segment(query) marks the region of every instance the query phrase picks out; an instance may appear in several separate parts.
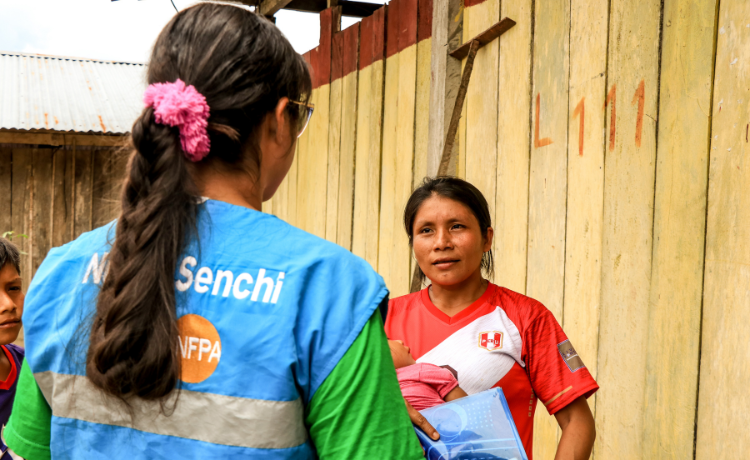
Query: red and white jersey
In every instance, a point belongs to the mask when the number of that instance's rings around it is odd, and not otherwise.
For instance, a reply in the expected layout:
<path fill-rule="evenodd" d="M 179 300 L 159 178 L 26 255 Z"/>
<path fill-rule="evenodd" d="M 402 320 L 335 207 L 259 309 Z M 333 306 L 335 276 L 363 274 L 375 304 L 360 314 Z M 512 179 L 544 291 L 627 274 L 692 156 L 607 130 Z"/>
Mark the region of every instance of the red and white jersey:
<path fill-rule="evenodd" d="M 470 395 L 495 387 L 502 387 L 528 456 L 532 460 L 533 421 L 537 398 L 541 400 L 550 414 L 554 414 L 582 395 L 588 398 L 599 388 L 551 312 L 536 300 L 490 283 L 485 293 L 469 307 L 450 318 L 431 303 L 427 289 L 391 300 L 385 326 L 388 339 L 403 341 L 411 350 L 411 354 L 418 362 L 451 367 L 456 371 L 459 386 Z"/>

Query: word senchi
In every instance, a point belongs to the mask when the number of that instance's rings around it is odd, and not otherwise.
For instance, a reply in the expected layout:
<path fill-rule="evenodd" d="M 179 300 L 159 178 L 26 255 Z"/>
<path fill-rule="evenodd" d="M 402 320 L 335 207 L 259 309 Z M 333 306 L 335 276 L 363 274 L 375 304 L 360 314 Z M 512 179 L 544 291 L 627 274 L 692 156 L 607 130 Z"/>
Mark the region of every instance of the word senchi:
<path fill-rule="evenodd" d="M 184 292 L 192 287 L 199 294 L 220 295 L 226 298 L 231 294 L 234 298 L 240 300 L 250 297 L 250 301 L 276 304 L 280 295 L 284 283 L 285 273 L 279 272 L 275 281 L 270 277 L 266 276 L 266 269 L 260 268 L 255 278 L 246 272 L 240 273 L 235 277 L 233 271 L 217 269 L 214 276 L 214 271 L 208 267 L 201 267 L 194 273 L 197 262 L 196 257 L 186 256 L 182 261 L 179 267 L 179 274 L 183 279 L 178 278 L 174 284 L 178 291 Z M 92 277 L 94 284 L 100 284 L 106 276 L 108 265 L 108 253 L 104 252 L 100 260 L 99 254 L 94 252 L 81 283 L 86 284 Z M 254 285 L 251 290 L 249 285 Z"/>

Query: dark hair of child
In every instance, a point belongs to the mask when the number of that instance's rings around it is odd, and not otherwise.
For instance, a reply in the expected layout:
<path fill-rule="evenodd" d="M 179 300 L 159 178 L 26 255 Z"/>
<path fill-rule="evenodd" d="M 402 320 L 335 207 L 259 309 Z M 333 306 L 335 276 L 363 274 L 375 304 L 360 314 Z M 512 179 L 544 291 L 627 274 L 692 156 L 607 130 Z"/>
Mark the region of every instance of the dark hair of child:
<path fill-rule="evenodd" d="M 87 356 L 87 376 L 95 386 L 123 400 L 131 396 L 162 401 L 178 386 L 181 367 L 176 313 L 174 275 L 178 259 L 190 237 L 196 237 L 198 193 L 189 173 L 189 168 L 240 168 L 256 178 L 260 162 L 257 128 L 283 97 L 306 103 L 311 92 L 311 80 L 306 63 L 274 25 L 264 18 L 240 7 L 207 2 L 182 10 L 165 27 L 155 42 L 147 72 L 147 83 L 172 82 L 180 79 L 204 96 L 210 109 L 208 129 L 211 147 L 208 157 L 197 163 L 189 163 L 182 151 L 178 129 L 155 123 L 153 107 L 146 107 L 132 127 L 133 152 L 130 157 L 121 195 L 121 213 L 117 222 L 115 239 L 108 260 L 108 272 L 98 297 Z M 288 114 L 294 128 L 303 120 L 298 105 L 289 104 Z"/>
<path fill-rule="evenodd" d="M 4 237 L 0 237 L 0 268 L 4 267 L 7 264 L 11 264 L 15 268 L 19 275 L 21 274 L 20 267 L 20 252 L 16 246 L 16 245 Z"/>
<path fill-rule="evenodd" d="M 460 203 L 467 207 L 477 219 L 483 235 L 487 236 L 487 229 L 492 226 L 490 211 L 486 200 L 482 193 L 471 183 L 455 177 L 437 177 L 435 178 L 426 178 L 420 186 L 413 191 L 405 207 L 404 214 L 404 225 L 409 241 L 409 246 L 413 245 L 413 228 L 417 213 L 425 200 L 435 195 L 450 199 Z M 494 262 L 491 250 L 482 255 L 481 268 L 486 278 L 492 278 L 494 274 Z M 417 267 L 420 283 L 424 283 L 425 279 L 424 273 Z"/>

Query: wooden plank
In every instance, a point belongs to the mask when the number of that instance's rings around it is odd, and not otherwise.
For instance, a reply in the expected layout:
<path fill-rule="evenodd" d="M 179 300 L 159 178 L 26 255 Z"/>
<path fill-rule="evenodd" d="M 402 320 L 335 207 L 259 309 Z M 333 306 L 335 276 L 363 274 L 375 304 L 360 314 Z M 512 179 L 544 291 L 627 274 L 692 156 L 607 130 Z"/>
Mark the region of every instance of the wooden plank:
<path fill-rule="evenodd" d="M 427 168 L 427 175 L 432 176 L 436 175 L 442 155 L 445 139 L 461 77 L 461 62 L 454 58 L 449 58 L 445 50 L 459 45 L 462 36 L 463 24 L 463 0 L 434 0 L 432 20 L 431 47 L 431 73 L 429 116 L 429 130 Z M 458 157 L 458 143 L 454 143 L 452 158 Z M 455 174 L 455 166 L 449 169 L 449 174 Z"/>
<path fill-rule="evenodd" d="M 358 82 L 361 89 L 357 97 L 357 132 L 355 148 L 354 191 L 352 238 L 351 251 L 356 255 L 366 259 L 366 246 L 368 230 L 368 204 L 369 200 L 368 183 L 372 176 L 369 166 L 370 148 L 369 127 L 372 98 L 369 90 L 372 85 L 372 65 L 359 71 Z M 374 268 L 377 268 L 377 251 L 375 261 L 368 260 Z M 363 43 L 365 38 L 365 21 L 362 27 L 363 34 Z"/>
<path fill-rule="evenodd" d="M 124 144 L 129 140 L 128 136 L 116 135 L 73 134 L 42 130 L 30 132 L 31 131 L 7 130 L 4 129 L 0 131 L 0 143 L 40 145 L 47 145 L 56 146 L 71 145 L 75 138 L 77 145 L 94 146 L 120 146 Z"/>
<path fill-rule="evenodd" d="M 418 186 L 428 174 L 428 154 L 429 136 L 431 65 L 432 43 L 431 35 L 433 10 L 432 0 L 419 0 L 419 11 L 417 57 L 416 96 L 415 142 L 412 191 Z"/>
<path fill-rule="evenodd" d="M 540 132 L 547 141 L 538 143 L 536 134 L 530 160 L 529 213 L 527 286 L 527 295 L 542 302 L 554 315 L 559 323 L 563 322 L 563 310 L 566 217 L 569 49 L 570 3 L 536 3 L 535 5 L 535 17 L 533 51 L 533 61 L 534 133 Z M 535 415 L 534 442 L 534 457 L 543 459 L 554 458 L 559 428 L 556 419 L 548 414 L 542 403 L 539 403 Z"/>
<path fill-rule="evenodd" d="M 54 151 L 49 148 L 41 148 L 32 150 L 32 169 L 33 180 L 31 233 L 32 237 L 31 265 L 32 277 L 52 247 L 52 217 L 54 185 L 53 176 L 53 163 Z"/>
<path fill-rule="evenodd" d="M 328 165 L 327 151 L 328 147 L 328 130 L 330 85 L 326 84 L 317 88 L 315 92 L 315 109 L 318 113 L 314 120 L 310 120 L 310 133 L 307 150 L 307 164 L 309 168 L 304 175 L 307 179 L 303 188 L 299 189 L 297 193 L 301 193 L 307 198 L 299 202 L 303 205 L 301 209 L 305 215 L 302 229 L 322 238 L 326 237 L 326 218 L 327 194 L 326 182 Z"/>
<path fill-rule="evenodd" d="M 367 211 L 366 246 L 365 259 L 374 267 L 378 265 L 379 245 L 380 237 L 378 231 L 381 214 L 381 208 L 382 198 L 380 193 L 382 166 L 383 145 L 381 140 L 383 131 L 385 62 L 383 54 L 381 50 L 380 59 L 374 61 L 371 67 L 371 88 L 370 123 L 366 129 L 369 129 L 369 153 L 368 157 L 369 165 L 367 171 L 369 177 L 367 183 Z M 384 13 L 380 19 L 381 27 L 384 31 L 385 19 Z"/>
<path fill-rule="evenodd" d="M 367 261 L 374 268 L 378 268 L 378 246 L 379 240 L 381 159 L 383 126 L 385 35 L 386 6 L 361 22 L 359 72 L 359 79 L 355 165 L 355 190 L 352 238 L 352 251 Z"/>
<path fill-rule="evenodd" d="M 51 246 L 56 247 L 62 246 L 73 239 L 73 226 L 74 218 L 73 214 L 74 204 L 74 151 L 65 149 L 57 149 L 54 153 L 52 224 Z"/>
<path fill-rule="evenodd" d="M 418 43 L 417 50 L 416 102 L 415 137 L 414 146 L 415 144 L 414 161 L 414 169 L 412 189 L 416 188 L 428 174 L 428 169 L 429 119 L 428 115 L 430 110 L 430 81 L 431 39 L 429 38 Z"/>
<path fill-rule="evenodd" d="M 603 129 L 605 119 L 603 110 L 606 93 L 607 43 L 605 39 L 608 29 L 608 0 L 595 0 L 586 4 L 572 3 L 570 41 L 570 69 L 568 119 L 568 164 L 566 249 L 563 328 L 594 378 L 597 374 L 598 339 L 601 290 L 601 277 L 605 139 Z M 588 399 L 591 410 L 595 413 L 595 396 Z"/>
<path fill-rule="evenodd" d="M 116 218 L 120 215 L 121 209 L 121 196 L 122 188 L 125 182 L 127 173 L 127 167 L 132 151 L 128 149 L 113 149 L 112 166 L 112 177 L 110 195 L 112 202 L 112 219 Z"/>
<path fill-rule="evenodd" d="M 64 135 L 61 133 L 42 133 L 25 131 L 7 130 L 0 130 L 0 144 L 4 143 L 11 144 L 27 144 L 46 145 L 59 146 L 64 145 Z"/>
<path fill-rule="evenodd" d="M 77 149 L 73 149 L 75 171 L 74 172 L 74 213 L 73 236 L 74 239 L 83 233 L 92 230 L 93 226 L 92 218 L 93 198 L 93 183 L 94 179 L 93 164 L 93 151 Z"/>
<path fill-rule="evenodd" d="M 652 271 L 649 308 L 648 348 L 646 367 L 647 380 L 644 413 L 644 448 L 641 458 L 693 458 L 699 369 L 701 316 L 708 180 L 711 90 L 717 1 L 694 2 L 687 8 L 681 3 L 670 1 L 664 3 L 663 20 L 669 26 L 662 29 L 658 146 L 657 156 Z M 636 123 L 636 147 L 638 143 L 638 126 L 644 124 L 645 99 L 654 97 L 654 89 L 641 84 L 631 100 L 638 109 Z"/>
<path fill-rule="evenodd" d="M 747 329 L 750 322 L 750 196 L 746 189 L 750 181 L 750 166 L 747 161 L 750 144 L 748 140 L 748 108 L 750 81 L 750 49 L 747 44 L 750 3 L 739 1 L 721 1 L 719 11 L 713 94 L 708 201 L 699 392 L 697 416 L 696 460 L 744 458 L 750 450 L 750 434 L 747 428 L 747 415 L 750 411 L 750 402 L 746 382 L 750 381 L 750 349 L 747 345 Z"/>
<path fill-rule="evenodd" d="M 112 220 L 112 203 L 111 196 L 112 166 L 111 151 L 100 149 L 93 152 L 93 174 L 94 176 L 92 194 L 92 222 L 93 228 L 97 228 L 107 223 Z"/>
<path fill-rule="evenodd" d="M 467 104 L 463 104 L 459 122 L 458 133 L 454 146 L 453 155 L 455 163 L 454 171 L 455 176 L 466 180 L 466 166 L 467 152 L 466 148 L 467 142 Z M 466 29 L 470 24 L 469 18 L 465 17 L 464 20 L 464 29 Z M 462 74 L 465 67 L 465 60 L 461 64 Z M 448 175 L 451 175 L 451 168 L 450 166 Z M 448 127 L 446 127 L 446 134 L 447 136 Z"/>
<path fill-rule="evenodd" d="M 309 205 L 309 189 L 308 185 L 310 181 L 309 177 L 311 166 L 308 152 L 309 148 L 311 133 L 314 128 L 312 122 L 312 118 L 320 118 L 320 113 L 316 104 L 315 110 L 306 130 L 298 140 L 298 153 L 295 159 L 297 163 L 296 173 L 297 177 L 293 188 L 294 194 L 290 196 L 290 200 L 294 202 L 294 225 L 304 230 L 307 230 L 307 222 L 305 210 Z M 312 62 L 313 50 L 304 55 L 311 69 L 311 73 L 314 86 L 316 81 L 316 75 Z M 315 104 L 317 101 L 318 93 L 315 87 L 310 96 L 310 103 Z"/>
<path fill-rule="evenodd" d="M 0 195 L 3 201 L 2 212 L 0 212 L 0 235 L 8 231 L 12 231 L 12 165 L 13 149 L 7 146 L 0 146 Z"/>
<path fill-rule="evenodd" d="M 339 182 L 338 205 L 337 243 L 347 249 L 352 250 L 353 210 L 354 206 L 356 127 L 358 112 L 357 108 L 358 88 L 358 74 L 357 70 L 359 46 L 359 32 L 360 24 L 356 23 L 343 32 L 344 36 L 342 92 L 342 105 L 340 159 L 340 178 Z"/>
<path fill-rule="evenodd" d="M 367 235 L 372 232 L 368 225 L 368 203 L 376 198 L 370 197 L 368 184 L 373 177 L 370 170 L 370 125 L 382 120 L 371 119 L 372 107 L 379 105 L 379 101 L 373 99 L 371 91 L 375 85 L 373 85 L 373 37 L 376 32 L 373 30 L 374 18 L 365 18 L 361 23 L 361 38 L 359 52 L 359 61 L 358 84 L 361 89 L 357 96 L 357 132 L 355 148 L 355 159 L 354 202 L 351 250 L 354 254 L 367 260 L 373 267 L 377 269 L 377 250 L 374 260 L 366 259 Z M 380 171 L 380 166 L 378 162 L 378 178 Z"/>
<path fill-rule="evenodd" d="M 658 81 L 661 5 L 659 1 L 614 0 L 610 4 L 610 15 L 607 81 L 607 151 L 605 157 L 605 167 L 602 284 L 599 339 L 598 380 L 600 387 L 596 401 L 597 436 L 594 455 L 599 459 L 620 459 L 643 458 L 643 449 L 645 393 L 649 384 L 646 372 L 647 356 L 654 351 L 648 345 L 649 291 L 651 275 L 654 187 L 656 148 L 657 93 L 652 90 L 645 99 L 640 147 L 636 141 L 639 105 L 630 103 L 641 81 L 645 81 L 646 88 L 655 88 Z"/>
<path fill-rule="evenodd" d="M 466 161 L 467 153 L 466 149 L 467 143 L 467 104 L 465 102 L 462 107 L 458 130 L 457 138 L 455 142 L 453 153 L 453 157 L 455 157 L 455 167 L 454 172 L 455 176 L 464 179 L 466 178 Z M 463 23 L 462 32 L 462 38 L 469 39 L 468 30 L 473 30 L 472 23 L 472 17 L 466 14 L 466 7 L 462 12 L 462 19 Z M 460 62 L 461 68 L 461 78 L 465 69 L 466 61 L 464 60 Z M 455 98 L 449 110 L 452 114 L 455 104 Z M 446 123 L 446 138 L 450 121 Z M 449 168 L 449 176 L 451 173 L 451 168 Z M 477 3 L 475 2 L 471 5 L 466 5 L 467 7 Z"/>
<path fill-rule="evenodd" d="M 12 181 L 11 226 L 10 230 L 17 235 L 12 240 L 24 254 L 21 255 L 21 275 L 24 280 L 24 289 L 28 289 L 33 274 L 32 261 L 32 255 L 33 229 L 32 225 L 33 207 L 33 174 L 32 169 L 33 149 L 27 148 L 14 148 L 12 154 Z M 25 238 L 19 235 L 26 235 Z"/>
<path fill-rule="evenodd" d="M 311 118 L 308 128 L 309 133 L 308 138 L 307 152 L 301 156 L 299 171 L 300 175 L 297 210 L 300 228 L 322 238 L 326 237 L 326 220 L 327 196 L 328 152 L 330 80 L 331 72 L 331 44 L 335 15 L 338 21 L 335 8 L 330 8 L 320 13 L 321 28 L 320 45 L 310 53 L 314 80 L 313 102 L 315 106 L 315 116 Z M 336 28 L 341 23 L 337 21 Z"/>
<path fill-rule="evenodd" d="M 393 252 L 390 257 L 391 267 L 391 282 L 388 286 L 393 297 L 408 294 L 410 290 L 411 278 L 411 250 L 408 244 L 408 238 L 403 227 L 403 212 L 412 190 L 415 144 L 415 118 L 417 83 L 417 34 L 418 0 L 400 0 L 399 21 L 398 86 L 395 173 L 395 184 L 393 206 L 392 237 Z"/>
<path fill-rule="evenodd" d="M 513 2 L 501 2 L 501 15 L 515 18 L 519 25 L 500 38 L 499 45 L 497 153 L 497 169 L 494 224 L 495 283 L 521 293 L 526 293 L 529 170 L 531 118 L 530 82 L 533 4 L 531 0 Z"/>
<path fill-rule="evenodd" d="M 488 202 L 490 216 L 495 215 L 495 203 L 497 176 L 498 120 L 498 76 L 499 40 L 495 39 L 479 49 L 476 55 L 470 82 L 467 88 L 465 103 L 466 132 L 465 137 L 465 179 L 478 188 Z M 465 22 L 463 32 L 464 39 L 469 40 L 498 21 L 500 14 L 500 0 L 488 0 L 464 9 Z"/>
<path fill-rule="evenodd" d="M 394 252 L 394 223 L 397 214 L 395 201 L 396 197 L 396 191 L 398 135 L 400 60 L 398 54 L 399 18 L 401 6 L 405 0 L 392 0 L 388 7 L 386 41 L 385 84 L 384 93 L 383 130 L 383 144 L 381 170 L 381 192 L 379 250 L 377 271 L 382 276 L 393 297 L 397 297 L 394 293 L 394 280 L 392 274 Z"/>
<path fill-rule="evenodd" d="M 326 225 L 325 232 L 325 238 L 334 243 L 337 239 L 339 202 L 338 204 L 339 191 L 341 139 L 342 107 L 342 92 L 344 33 L 338 33 L 333 36 L 331 64 L 332 69 L 329 100 L 328 141 L 327 204 L 325 221 Z"/>

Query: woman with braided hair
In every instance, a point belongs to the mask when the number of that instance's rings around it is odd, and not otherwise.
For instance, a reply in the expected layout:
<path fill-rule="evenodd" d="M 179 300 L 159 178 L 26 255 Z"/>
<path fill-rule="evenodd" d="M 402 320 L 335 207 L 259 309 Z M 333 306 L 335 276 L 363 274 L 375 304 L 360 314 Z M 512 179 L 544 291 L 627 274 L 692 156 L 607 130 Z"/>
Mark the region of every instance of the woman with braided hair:
<path fill-rule="evenodd" d="M 297 140 L 312 113 L 310 76 L 305 63 L 271 22 L 235 4 L 201 3 L 178 13 L 156 39 L 148 69 L 145 108 L 132 127 L 133 148 L 121 194 L 121 213 L 117 220 L 50 252 L 29 287 L 24 316 L 27 349 L 12 417 L 2 436 L 16 455 L 30 459 L 213 459 L 236 458 L 291 459 L 422 458 L 422 453 L 400 395 L 378 307 L 387 305 L 388 293 L 381 278 L 363 261 L 343 249 L 260 212 L 262 202 L 271 198 L 291 166 Z"/>

